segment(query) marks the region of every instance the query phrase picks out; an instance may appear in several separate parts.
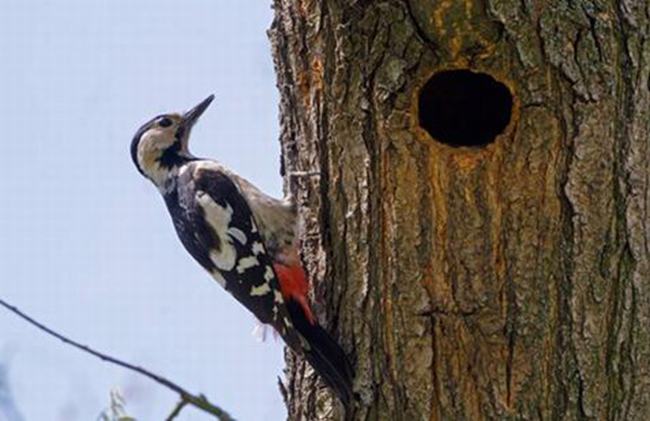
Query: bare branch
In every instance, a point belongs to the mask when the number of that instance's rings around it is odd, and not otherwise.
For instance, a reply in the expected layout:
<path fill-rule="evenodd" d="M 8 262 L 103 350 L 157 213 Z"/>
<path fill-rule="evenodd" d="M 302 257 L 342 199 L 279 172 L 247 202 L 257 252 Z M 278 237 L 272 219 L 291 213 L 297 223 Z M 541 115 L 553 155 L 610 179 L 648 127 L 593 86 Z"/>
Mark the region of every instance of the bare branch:
<path fill-rule="evenodd" d="M 0 305 L 42 331 L 54 337 L 71 346 L 96 357 L 102 360 L 138 373 L 175 392 L 180 395 L 182 406 L 179 404 L 176 408 L 179 412 L 185 404 L 190 404 L 201 410 L 214 416 L 221 421 L 235 421 L 226 411 L 211 403 L 207 399 L 204 395 L 194 395 L 175 383 L 163 377 L 138 366 L 126 362 L 95 350 L 87 346 L 70 339 L 58 333 L 39 322 L 23 312 L 16 307 L 0 299 Z"/>

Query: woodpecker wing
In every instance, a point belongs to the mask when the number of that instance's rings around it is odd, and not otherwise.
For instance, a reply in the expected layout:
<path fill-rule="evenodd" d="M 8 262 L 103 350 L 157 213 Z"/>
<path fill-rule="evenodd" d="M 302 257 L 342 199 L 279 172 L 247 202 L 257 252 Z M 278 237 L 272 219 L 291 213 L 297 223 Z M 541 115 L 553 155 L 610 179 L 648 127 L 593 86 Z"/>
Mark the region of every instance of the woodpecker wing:
<path fill-rule="evenodd" d="M 177 190 L 178 194 L 179 211 L 185 214 L 189 224 L 175 224 L 182 241 L 188 250 L 212 275 L 229 292 L 262 322 L 270 324 L 277 330 L 290 346 L 304 346 L 304 341 L 293 328 L 270 257 L 267 252 L 256 222 L 248 204 L 233 181 L 217 168 L 208 165 L 190 164 L 191 168 L 181 174 Z"/>

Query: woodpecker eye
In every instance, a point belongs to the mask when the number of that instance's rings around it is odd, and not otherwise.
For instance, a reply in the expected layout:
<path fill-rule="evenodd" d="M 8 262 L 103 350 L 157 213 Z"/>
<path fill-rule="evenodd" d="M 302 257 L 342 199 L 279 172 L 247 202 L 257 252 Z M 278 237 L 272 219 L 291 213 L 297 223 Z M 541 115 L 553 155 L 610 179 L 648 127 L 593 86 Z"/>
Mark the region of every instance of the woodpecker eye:
<path fill-rule="evenodd" d="M 158 122 L 158 125 L 161 127 L 168 127 L 172 125 L 172 120 L 166 117 L 162 117 Z"/>

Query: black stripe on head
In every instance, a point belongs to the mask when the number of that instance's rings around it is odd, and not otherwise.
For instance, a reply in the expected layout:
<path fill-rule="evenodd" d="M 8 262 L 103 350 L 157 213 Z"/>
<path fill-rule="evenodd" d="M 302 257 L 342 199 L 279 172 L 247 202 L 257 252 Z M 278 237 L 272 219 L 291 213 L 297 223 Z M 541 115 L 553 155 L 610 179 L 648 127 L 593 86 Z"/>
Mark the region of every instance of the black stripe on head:
<path fill-rule="evenodd" d="M 132 160 L 136 167 L 139 172 L 144 175 L 144 173 L 138 162 L 138 146 L 141 138 L 143 134 L 153 126 L 155 122 L 160 116 L 157 116 L 152 119 L 140 127 L 134 136 L 132 140 L 130 148 L 131 156 Z"/>
<path fill-rule="evenodd" d="M 188 159 L 179 155 L 181 148 L 181 142 L 177 139 L 172 145 L 165 150 L 159 160 L 161 166 L 165 168 L 169 169 L 176 166 L 179 166 L 187 161 Z"/>

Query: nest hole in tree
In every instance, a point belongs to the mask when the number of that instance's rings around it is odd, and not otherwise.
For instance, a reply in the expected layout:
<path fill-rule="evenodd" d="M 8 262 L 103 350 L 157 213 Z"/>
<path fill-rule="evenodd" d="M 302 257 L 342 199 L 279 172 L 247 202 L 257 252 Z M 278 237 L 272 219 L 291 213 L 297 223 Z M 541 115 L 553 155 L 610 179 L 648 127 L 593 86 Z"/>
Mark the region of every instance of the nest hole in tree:
<path fill-rule="evenodd" d="M 419 97 L 419 124 L 433 139 L 453 147 L 483 147 L 493 142 L 497 135 L 501 134 L 510 122 L 513 100 L 510 90 L 502 83 L 485 73 L 476 73 L 465 69 L 442 71 L 433 75 L 421 89 Z"/>

